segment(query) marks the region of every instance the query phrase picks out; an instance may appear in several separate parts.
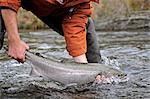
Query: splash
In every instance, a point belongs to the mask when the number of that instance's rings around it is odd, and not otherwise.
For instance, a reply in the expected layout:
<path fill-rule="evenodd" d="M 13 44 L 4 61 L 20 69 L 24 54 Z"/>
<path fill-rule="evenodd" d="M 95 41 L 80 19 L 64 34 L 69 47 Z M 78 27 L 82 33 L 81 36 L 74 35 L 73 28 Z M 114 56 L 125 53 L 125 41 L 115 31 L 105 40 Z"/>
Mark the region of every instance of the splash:
<path fill-rule="evenodd" d="M 123 83 L 129 81 L 129 75 L 124 76 L 120 75 L 112 75 L 109 73 L 104 73 L 106 74 L 102 73 L 104 74 L 99 74 L 96 78 L 93 84 L 116 84 Z M 103 59 L 102 63 L 106 65 L 112 66 L 114 68 L 118 70 L 122 70 L 121 69 L 120 67 L 121 67 L 118 61 L 114 59 L 110 59 L 105 56 L 102 56 L 102 61 Z"/>

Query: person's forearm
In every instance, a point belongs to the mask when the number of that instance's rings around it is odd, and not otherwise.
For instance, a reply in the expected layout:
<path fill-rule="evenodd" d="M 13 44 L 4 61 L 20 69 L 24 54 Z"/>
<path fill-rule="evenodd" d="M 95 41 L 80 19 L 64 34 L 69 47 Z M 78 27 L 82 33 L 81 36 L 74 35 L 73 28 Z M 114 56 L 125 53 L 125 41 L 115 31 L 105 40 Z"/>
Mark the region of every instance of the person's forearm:
<path fill-rule="evenodd" d="M 8 35 L 8 55 L 13 58 L 17 60 L 19 62 L 23 63 L 25 60 L 25 56 L 28 49 L 29 51 L 29 46 L 24 42 L 20 39 L 20 36 L 18 32 L 17 20 L 17 16 L 16 12 L 13 11 L 8 9 L 4 9 L 6 10 L 2 10 L 2 15 L 6 28 Z"/>
<path fill-rule="evenodd" d="M 6 28 L 8 35 L 8 41 L 11 42 L 16 42 L 20 40 L 20 37 L 18 32 L 17 19 L 17 13 L 9 9 L 5 9 L 1 11 L 2 13 L 2 17 L 3 17 Z"/>

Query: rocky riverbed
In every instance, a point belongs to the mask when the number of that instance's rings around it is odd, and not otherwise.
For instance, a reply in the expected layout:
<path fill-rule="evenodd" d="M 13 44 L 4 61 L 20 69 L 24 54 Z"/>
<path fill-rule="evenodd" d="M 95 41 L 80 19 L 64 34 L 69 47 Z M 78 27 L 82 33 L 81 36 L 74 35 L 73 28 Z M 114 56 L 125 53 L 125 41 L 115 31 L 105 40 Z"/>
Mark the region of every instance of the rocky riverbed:
<path fill-rule="evenodd" d="M 149 99 L 150 97 L 150 39 L 150 32 L 131 32 L 121 31 L 119 32 L 97 32 L 97 36 L 99 40 L 99 43 L 103 60 L 103 63 L 119 68 L 125 72 L 129 75 L 129 81 L 122 83 L 100 84 L 96 85 L 92 84 L 82 85 L 83 86 L 72 85 L 66 86 L 53 81 L 50 81 L 41 77 L 34 77 L 29 75 L 31 70 L 31 64 L 27 62 L 21 64 L 14 60 L 7 57 L 6 53 L 4 49 L 0 51 L 0 99 L 94 99 L 135 99 Z M 22 33 L 21 34 L 22 39 L 28 43 L 30 47 L 32 52 L 39 52 L 46 57 L 48 57 L 59 60 L 64 59 L 70 59 L 70 57 L 65 49 L 65 45 L 64 38 L 56 33 L 51 31 L 40 31 L 36 32 Z"/>

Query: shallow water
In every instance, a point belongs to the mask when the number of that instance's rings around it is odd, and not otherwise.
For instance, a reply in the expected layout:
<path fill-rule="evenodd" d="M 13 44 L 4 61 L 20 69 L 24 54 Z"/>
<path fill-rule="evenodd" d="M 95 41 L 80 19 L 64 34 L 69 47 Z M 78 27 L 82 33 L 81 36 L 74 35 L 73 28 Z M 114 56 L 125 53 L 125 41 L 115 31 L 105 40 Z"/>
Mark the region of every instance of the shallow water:
<path fill-rule="evenodd" d="M 150 32 L 128 32 L 123 31 L 119 32 L 97 32 L 97 34 L 101 51 L 102 57 L 104 61 L 103 63 L 108 64 L 115 67 L 115 68 L 119 68 L 128 74 L 131 79 L 127 82 L 115 84 L 109 84 L 91 85 L 87 85 L 80 87 L 76 86 L 76 88 L 72 87 L 73 86 L 67 87 L 62 85 L 62 88 L 58 83 L 51 81 L 47 81 L 40 77 L 31 77 L 29 76 L 31 69 L 30 64 L 26 63 L 24 64 L 20 64 L 13 60 L 8 58 L 5 53 L 5 50 L 1 50 L 0 53 L 1 58 L 0 65 L 0 85 L 1 91 L 0 98 L 3 99 L 61 99 L 100 99 L 98 98 L 105 99 L 150 99 L 150 41 Z M 32 52 L 39 52 L 46 57 L 54 58 L 59 60 L 71 58 L 65 49 L 65 45 L 64 38 L 56 33 L 47 31 L 37 31 L 39 32 L 21 33 L 22 39 L 28 43 L 30 47 Z"/>

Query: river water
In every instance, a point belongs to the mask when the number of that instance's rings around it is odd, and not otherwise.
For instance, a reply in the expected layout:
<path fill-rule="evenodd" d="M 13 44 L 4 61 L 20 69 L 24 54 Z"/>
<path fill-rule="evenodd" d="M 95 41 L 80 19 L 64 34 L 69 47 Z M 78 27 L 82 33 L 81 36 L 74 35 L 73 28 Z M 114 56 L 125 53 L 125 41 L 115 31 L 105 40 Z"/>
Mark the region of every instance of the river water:
<path fill-rule="evenodd" d="M 29 76 L 31 69 L 30 63 L 25 62 L 24 64 L 20 64 L 14 60 L 9 58 L 6 54 L 4 49 L 0 51 L 0 74 L 1 72 L 0 79 L 0 99 L 150 99 L 150 41 L 150 32 L 131 32 L 121 31 L 119 32 L 97 32 L 97 36 L 99 41 L 100 50 L 103 59 L 103 63 L 119 68 L 125 72 L 129 75 L 129 81 L 120 83 L 103 84 L 97 85 L 88 85 L 77 87 L 67 87 L 62 86 L 56 82 L 46 80 L 41 77 L 33 77 Z M 65 59 L 70 59 L 70 57 L 65 49 L 66 45 L 63 37 L 54 32 L 50 31 L 36 31 L 38 32 L 33 32 L 21 33 L 22 39 L 28 43 L 30 47 L 30 51 L 34 53 L 34 52 L 38 52 L 47 57 L 53 58 L 58 60 Z"/>

